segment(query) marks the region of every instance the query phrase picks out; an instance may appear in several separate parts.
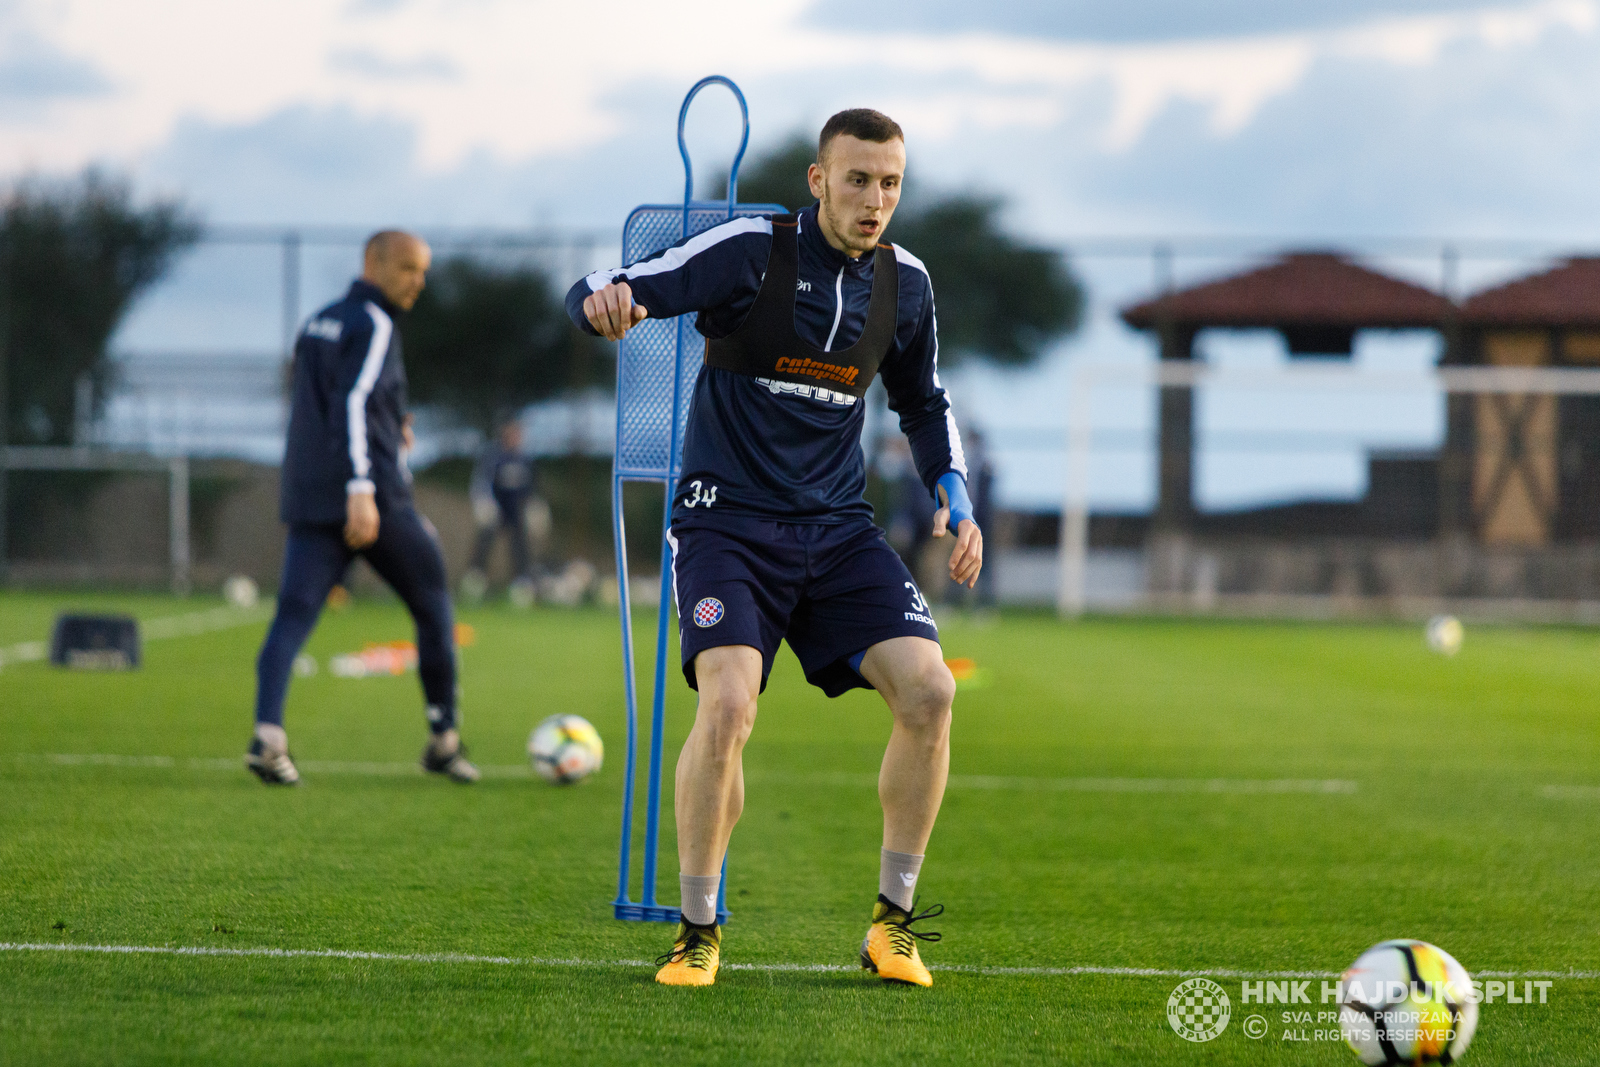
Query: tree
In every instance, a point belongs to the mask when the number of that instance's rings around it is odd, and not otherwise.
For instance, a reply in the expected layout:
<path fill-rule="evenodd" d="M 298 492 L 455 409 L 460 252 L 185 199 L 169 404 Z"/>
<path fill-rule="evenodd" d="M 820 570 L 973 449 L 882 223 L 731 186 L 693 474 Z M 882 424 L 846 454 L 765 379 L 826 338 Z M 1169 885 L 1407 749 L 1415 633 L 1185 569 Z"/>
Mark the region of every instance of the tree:
<path fill-rule="evenodd" d="M 941 362 L 951 365 L 970 355 L 1010 367 L 1033 363 L 1057 337 L 1073 332 L 1080 325 L 1085 292 L 1060 252 L 1018 242 L 1002 230 L 997 218 L 1004 206 L 1000 199 L 958 195 L 935 200 L 924 208 L 914 204 L 907 218 L 895 215 L 887 235 L 923 259 L 933 283 L 939 324 Z"/>
<path fill-rule="evenodd" d="M 542 272 L 529 268 L 502 268 L 467 257 L 455 257 L 438 264 L 430 273 L 428 284 L 404 325 L 404 349 L 411 395 L 419 403 L 438 406 L 459 424 L 490 434 L 498 419 L 530 403 L 586 387 L 614 385 L 615 369 L 610 347 L 574 328 L 567 316 L 562 298 Z"/>
<path fill-rule="evenodd" d="M 999 197 L 968 194 L 920 195 L 909 181 L 906 195 L 885 233 L 889 240 L 902 245 L 924 262 L 933 283 L 939 320 L 941 362 L 948 366 L 970 356 L 1009 366 L 1027 365 L 1037 359 L 1053 341 L 1079 328 L 1086 294 L 1062 252 L 1020 242 L 1006 233 L 999 224 L 1006 202 Z M 813 203 L 806 177 L 808 165 L 815 160 L 815 140 L 797 132 L 772 150 L 753 159 L 741 169 L 737 194 L 743 203 L 779 203 L 795 212 Z M 723 173 L 712 184 L 725 197 L 727 174 Z"/>
<path fill-rule="evenodd" d="M 159 201 L 141 208 L 134 205 L 128 181 L 90 169 L 75 179 L 53 182 L 29 178 L 7 191 L 0 212 L 0 317 L 6 332 L 0 339 L 6 436 L 11 442 L 60 445 L 72 443 L 77 381 L 86 374 L 94 383 L 97 402 L 103 402 L 112 373 L 106 344 L 133 301 L 168 271 L 179 253 L 199 239 L 201 224 L 176 201 Z"/>
<path fill-rule="evenodd" d="M 767 153 L 750 159 L 741 167 L 737 192 L 741 203 L 780 203 L 791 211 L 800 211 L 815 202 L 807 182 L 807 170 L 816 157 L 816 140 L 795 132 L 785 141 Z M 723 172 L 712 182 L 717 196 L 726 197 L 727 173 Z"/>

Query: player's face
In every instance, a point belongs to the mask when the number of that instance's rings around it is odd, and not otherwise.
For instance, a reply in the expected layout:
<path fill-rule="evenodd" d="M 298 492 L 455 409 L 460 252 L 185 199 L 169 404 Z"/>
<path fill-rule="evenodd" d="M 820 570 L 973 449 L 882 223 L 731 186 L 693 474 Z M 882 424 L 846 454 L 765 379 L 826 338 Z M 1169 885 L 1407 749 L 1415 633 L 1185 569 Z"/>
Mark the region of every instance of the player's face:
<path fill-rule="evenodd" d="M 425 277 L 431 263 L 431 250 L 425 242 L 415 237 L 393 242 L 384 254 L 370 259 L 365 268 L 365 276 L 376 285 L 393 304 L 403 310 L 411 310 L 425 285 Z"/>
<path fill-rule="evenodd" d="M 905 165 L 905 145 L 899 138 L 882 143 L 867 141 L 843 134 L 829 142 L 820 164 L 813 164 L 807 174 L 812 194 L 821 201 L 819 216 L 823 233 L 829 244 L 854 258 L 871 251 L 881 240 L 900 198 Z"/>

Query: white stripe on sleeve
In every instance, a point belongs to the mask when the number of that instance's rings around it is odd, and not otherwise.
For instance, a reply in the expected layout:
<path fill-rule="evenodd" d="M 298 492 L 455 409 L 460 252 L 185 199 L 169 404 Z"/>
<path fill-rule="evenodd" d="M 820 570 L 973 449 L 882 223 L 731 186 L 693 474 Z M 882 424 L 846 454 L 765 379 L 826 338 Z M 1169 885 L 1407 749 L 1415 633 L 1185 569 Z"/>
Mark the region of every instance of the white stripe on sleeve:
<path fill-rule="evenodd" d="M 674 536 L 669 527 L 665 534 L 671 550 L 671 567 L 674 603 L 678 605 L 680 612 L 682 603 L 678 587 L 678 574 L 676 568 L 676 563 L 679 551 L 679 540 Z"/>
<path fill-rule="evenodd" d="M 951 455 L 951 468 L 962 475 L 964 481 L 969 475 L 961 439 L 953 411 L 953 405 L 949 405 L 945 415 L 947 437 Z M 937 369 L 937 341 L 935 349 L 933 380 L 934 386 L 945 394 L 947 405 L 949 404 L 949 396 L 939 380 Z"/>
<path fill-rule="evenodd" d="M 349 439 L 349 452 L 354 476 L 347 485 L 347 492 L 373 492 L 374 486 L 370 479 L 371 468 L 367 437 L 366 404 L 381 370 L 388 351 L 394 325 L 389 316 L 370 300 L 364 306 L 374 325 L 374 331 L 360 372 L 347 398 L 347 415 Z"/>
<path fill-rule="evenodd" d="M 896 244 L 893 247 L 897 262 L 911 266 L 920 271 L 926 276 L 929 274 L 923 262 L 900 245 Z"/>
<path fill-rule="evenodd" d="M 745 217 L 731 220 L 697 234 L 684 244 L 670 249 L 655 258 L 646 259 L 626 268 L 596 271 L 585 278 L 592 292 L 598 292 L 619 277 L 628 280 L 670 272 L 681 267 L 693 257 L 726 240 L 748 233 L 772 234 L 772 224 L 768 217 Z"/>
<path fill-rule="evenodd" d="M 959 432 L 953 412 L 953 406 L 948 406 L 945 414 L 947 435 L 951 456 L 951 468 L 962 475 L 963 479 L 967 479 L 968 471 Z M 927 269 L 921 260 L 896 243 L 894 249 L 897 262 L 913 267 L 928 276 Z M 949 396 L 939 379 L 937 368 L 938 338 L 937 328 L 937 315 L 934 311 L 934 332 L 933 385 L 944 393 L 948 405 Z M 931 277 L 929 283 L 930 301 L 932 298 Z"/>

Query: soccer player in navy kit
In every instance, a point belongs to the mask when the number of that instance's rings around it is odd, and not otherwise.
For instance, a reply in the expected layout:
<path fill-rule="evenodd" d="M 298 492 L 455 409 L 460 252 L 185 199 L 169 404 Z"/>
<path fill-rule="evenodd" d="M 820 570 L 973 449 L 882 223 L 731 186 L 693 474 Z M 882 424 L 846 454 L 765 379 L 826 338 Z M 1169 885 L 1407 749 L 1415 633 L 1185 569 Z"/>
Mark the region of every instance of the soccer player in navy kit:
<path fill-rule="evenodd" d="M 960 438 L 936 366 L 937 345 L 932 287 L 919 259 L 881 240 L 899 199 L 905 166 L 904 137 L 897 123 L 875 111 L 856 109 L 835 114 L 824 126 L 808 182 L 819 203 L 796 216 L 734 218 L 631 266 L 589 275 L 568 294 L 568 311 L 581 327 L 616 341 L 643 319 L 698 312 L 697 328 L 708 338 L 706 363 L 695 384 L 669 533 L 685 677 L 699 695 L 696 719 L 676 767 L 676 801 L 683 921 L 656 977 L 666 985 L 710 985 L 721 963 L 714 909 L 721 863 L 744 800 L 741 756 L 780 640 L 788 640 L 811 682 L 832 697 L 857 686 L 879 690 L 891 710 L 894 724 L 878 780 L 884 823 L 879 892 L 861 952 L 861 965 L 891 980 L 931 986 L 916 943 L 938 937 L 912 929 L 914 902 L 914 889 L 945 786 L 954 682 L 943 661 L 934 620 L 910 573 L 871 520 L 860 441 L 866 388 L 880 373 L 926 489 L 940 502 L 933 533 L 958 535 L 948 569 L 953 580 L 974 585 L 982 565 L 982 540 L 966 492 Z"/>
<path fill-rule="evenodd" d="M 513 604 L 531 604 L 533 596 L 533 579 L 530 561 L 528 524 L 525 508 L 538 487 L 533 461 L 524 452 L 521 423 L 512 417 L 500 422 L 494 439 L 480 453 L 471 477 L 470 498 L 479 529 L 468 570 L 461 583 L 464 595 L 473 600 L 481 599 L 486 588 L 488 559 L 497 533 L 503 527 L 508 534 L 512 576 L 510 593 Z"/>
<path fill-rule="evenodd" d="M 402 452 L 411 444 L 397 316 L 412 307 L 423 288 L 432 253 L 420 238 L 398 231 L 383 231 L 368 239 L 362 275 L 344 296 L 307 322 L 296 342 L 290 419 L 281 482 L 280 513 L 289 533 L 275 617 L 259 655 L 255 731 L 244 762 L 267 784 L 297 784 L 300 777 L 288 750 L 282 716 L 293 662 L 314 626 L 327 596 L 357 554 L 362 555 L 403 600 L 415 620 L 419 668 L 431 738 L 422 755 L 423 769 L 463 782 L 477 781 L 478 771 L 465 757 L 456 726 L 456 671 L 452 615 L 443 560 L 432 527 L 415 510 Z"/>

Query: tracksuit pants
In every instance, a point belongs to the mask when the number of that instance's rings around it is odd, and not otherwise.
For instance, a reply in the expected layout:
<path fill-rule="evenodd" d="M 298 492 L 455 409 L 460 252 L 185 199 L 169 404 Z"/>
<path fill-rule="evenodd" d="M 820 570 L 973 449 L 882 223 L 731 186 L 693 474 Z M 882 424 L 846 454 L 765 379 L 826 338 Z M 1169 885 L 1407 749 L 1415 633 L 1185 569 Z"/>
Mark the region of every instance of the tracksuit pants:
<path fill-rule="evenodd" d="M 415 622 L 419 672 L 431 730 L 436 734 L 456 726 L 456 664 L 453 640 L 453 616 L 443 559 L 434 536 L 417 511 L 408 507 L 380 514 L 379 537 L 362 550 L 351 550 L 344 542 L 342 525 L 291 524 L 275 617 L 257 660 L 256 722 L 282 725 L 285 701 L 293 664 L 316 622 L 332 588 L 339 583 L 356 555 L 361 555 L 405 603 Z"/>
<path fill-rule="evenodd" d="M 474 570 L 485 571 L 496 535 L 502 527 L 508 532 L 511 556 L 511 571 L 514 580 L 528 577 L 530 572 L 530 560 L 528 528 L 521 500 L 510 503 L 497 502 L 498 512 L 496 524 L 480 528 L 475 545 L 470 565 Z"/>

